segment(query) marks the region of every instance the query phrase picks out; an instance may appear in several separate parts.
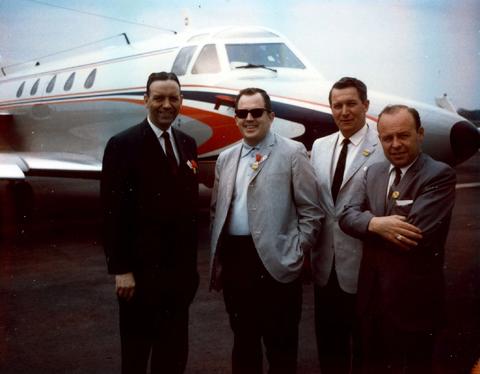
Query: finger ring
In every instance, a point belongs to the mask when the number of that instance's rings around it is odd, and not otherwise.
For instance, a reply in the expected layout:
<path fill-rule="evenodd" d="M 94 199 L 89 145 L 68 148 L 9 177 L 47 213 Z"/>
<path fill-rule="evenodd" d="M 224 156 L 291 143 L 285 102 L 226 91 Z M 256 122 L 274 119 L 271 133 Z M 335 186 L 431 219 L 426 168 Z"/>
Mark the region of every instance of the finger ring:
<path fill-rule="evenodd" d="M 397 233 L 396 238 L 399 242 L 400 241 L 402 240 L 402 235 L 398 234 Z"/>

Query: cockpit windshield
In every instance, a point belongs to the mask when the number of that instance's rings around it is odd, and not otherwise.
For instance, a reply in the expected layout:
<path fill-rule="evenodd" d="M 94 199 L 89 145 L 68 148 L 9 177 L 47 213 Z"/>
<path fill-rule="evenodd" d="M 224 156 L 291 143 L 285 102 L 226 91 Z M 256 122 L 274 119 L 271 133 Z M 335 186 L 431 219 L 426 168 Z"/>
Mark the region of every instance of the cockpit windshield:
<path fill-rule="evenodd" d="M 256 43 L 254 44 L 226 44 L 226 49 L 231 69 L 241 68 L 247 65 L 255 65 L 276 68 L 288 68 L 305 69 L 305 65 L 300 60 L 284 43 Z"/>

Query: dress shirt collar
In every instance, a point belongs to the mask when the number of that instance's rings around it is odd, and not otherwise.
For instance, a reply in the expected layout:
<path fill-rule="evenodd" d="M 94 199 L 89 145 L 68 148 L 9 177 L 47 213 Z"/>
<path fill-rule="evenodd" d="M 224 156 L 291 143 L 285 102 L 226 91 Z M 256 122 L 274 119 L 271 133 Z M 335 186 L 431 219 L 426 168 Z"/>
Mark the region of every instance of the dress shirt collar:
<path fill-rule="evenodd" d="M 248 145 L 245 141 L 242 141 L 242 148 L 241 157 L 244 157 L 249 154 L 254 150 L 261 150 L 265 145 L 270 144 L 273 140 L 273 135 L 271 131 L 270 130 L 267 134 L 257 145 L 253 146 Z"/>
<path fill-rule="evenodd" d="M 150 119 L 148 115 L 147 118 L 147 120 L 150 126 L 154 132 L 158 139 L 159 138 L 160 138 L 165 131 L 158 128 Z M 166 131 L 169 134 L 170 138 L 171 140 L 173 136 L 172 130 L 172 127 L 170 126 Z"/>
<path fill-rule="evenodd" d="M 403 178 L 410 167 L 417 161 L 418 157 L 418 155 L 413 162 L 406 166 L 400 168 L 402 175 L 401 173 L 402 178 Z M 389 171 L 389 176 L 392 172 L 392 170 L 396 167 L 392 164 L 390 164 Z"/>
<path fill-rule="evenodd" d="M 350 143 L 356 146 L 360 145 L 364 138 L 366 134 L 368 129 L 368 125 L 366 123 L 362 128 L 355 133 L 349 138 Z M 337 146 L 340 147 L 343 145 L 343 141 L 345 137 L 339 130 L 339 135 L 337 143 Z"/>

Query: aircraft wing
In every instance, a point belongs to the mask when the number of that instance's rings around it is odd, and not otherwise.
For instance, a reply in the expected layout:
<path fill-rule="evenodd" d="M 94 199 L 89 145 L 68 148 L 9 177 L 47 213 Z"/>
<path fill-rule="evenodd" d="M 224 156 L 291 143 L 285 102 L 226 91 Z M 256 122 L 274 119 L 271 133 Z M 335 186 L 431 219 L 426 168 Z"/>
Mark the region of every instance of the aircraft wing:
<path fill-rule="evenodd" d="M 102 165 L 100 160 L 85 155 L 66 153 L 38 152 L 40 153 L 0 153 L 0 179 L 19 180 L 25 179 L 26 176 L 47 176 L 70 177 L 97 179 L 100 177 L 101 169 Z"/>

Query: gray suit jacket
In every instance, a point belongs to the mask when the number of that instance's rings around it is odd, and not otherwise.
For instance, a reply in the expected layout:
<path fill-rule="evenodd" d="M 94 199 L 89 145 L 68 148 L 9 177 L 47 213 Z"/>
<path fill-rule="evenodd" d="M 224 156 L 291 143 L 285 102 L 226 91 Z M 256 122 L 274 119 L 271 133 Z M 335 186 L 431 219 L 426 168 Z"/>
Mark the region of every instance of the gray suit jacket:
<path fill-rule="evenodd" d="M 373 163 L 385 160 L 382 148 L 379 141 L 377 132 L 369 127 L 359 151 L 346 172 L 338 194 L 336 204 L 334 205 L 331 193 L 332 178 L 331 171 L 335 146 L 338 140 L 339 132 L 317 139 L 312 146 L 311 159 L 315 172 L 319 189 L 320 203 L 321 207 L 325 213 L 325 220 L 316 245 L 312 253 L 312 269 L 314 282 L 320 286 L 325 286 L 330 276 L 332 264 L 335 258 L 335 268 L 341 289 L 349 293 L 356 293 L 359 267 L 361 262 L 363 242 L 344 233 L 337 223 L 344 206 L 357 191 L 362 182 L 366 169 Z"/>
<path fill-rule="evenodd" d="M 310 165 L 305 147 L 300 143 L 272 133 L 270 142 L 263 145 L 259 152 L 267 158 L 261 163 L 249 182 L 247 200 L 249 228 L 260 258 L 272 277 L 281 282 L 286 283 L 295 280 L 301 272 L 305 251 L 310 251 L 316 240 L 323 215 L 318 205 L 317 189 L 313 169 Z M 217 161 L 211 207 L 211 253 L 210 274 L 217 274 L 212 267 L 218 260 L 217 253 L 220 239 L 228 218 L 242 145 L 239 143 L 220 154 Z"/>
<path fill-rule="evenodd" d="M 342 229 L 351 235 L 364 240 L 364 251 L 359 278 L 357 304 L 360 316 L 367 316 L 379 310 L 400 329 L 410 331 L 431 330 L 442 321 L 442 311 L 444 287 L 443 272 L 444 246 L 448 232 L 455 195 L 455 171 L 445 164 L 434 160 L 429 156 L 422 153 L 402 178 L 397 188 L 400 196 L 386 203 L 386 193 L 389 169 L 389 162 L 372 165 L 367 171 L 362 188 L 345 208 L 339 222 Z M 406 216 L 408 222 L 420 228 L 423 236 L 418 245 L 410 250 L 403 250 L 377 235 L 369 233 L 368 224 L 373 216 L 387 216 L 394 214 Z"/>

